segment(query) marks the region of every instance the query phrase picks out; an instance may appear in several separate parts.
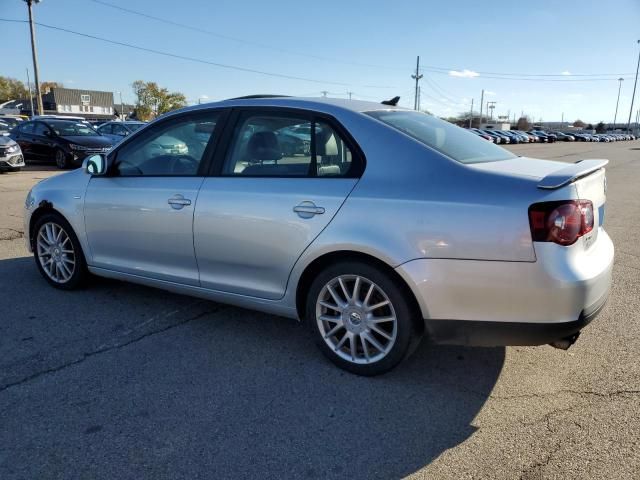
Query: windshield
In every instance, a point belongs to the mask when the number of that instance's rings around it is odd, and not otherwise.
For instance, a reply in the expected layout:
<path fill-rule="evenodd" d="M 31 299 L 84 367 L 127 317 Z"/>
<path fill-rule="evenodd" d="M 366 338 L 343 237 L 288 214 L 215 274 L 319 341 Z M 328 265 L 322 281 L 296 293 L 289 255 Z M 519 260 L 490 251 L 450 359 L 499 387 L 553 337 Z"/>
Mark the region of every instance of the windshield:
<path fill-rule="evenodd" d="M 445 155 L 461 163 L 474 163 L 496 161 L 517 158 L 513 154 L 462 128 L 424 113 L 414 111 L 394 110 L 366 112 L 367 114 L 402 132 Z"/>
<path fill-rule="evenodd" d="M 59 136 L 96 136 L 101 134 L 91 127 L 84 124 L 71 121 L 61 120 L 62 121 L 49 120 L 47 123 L 55 132 Z"/>

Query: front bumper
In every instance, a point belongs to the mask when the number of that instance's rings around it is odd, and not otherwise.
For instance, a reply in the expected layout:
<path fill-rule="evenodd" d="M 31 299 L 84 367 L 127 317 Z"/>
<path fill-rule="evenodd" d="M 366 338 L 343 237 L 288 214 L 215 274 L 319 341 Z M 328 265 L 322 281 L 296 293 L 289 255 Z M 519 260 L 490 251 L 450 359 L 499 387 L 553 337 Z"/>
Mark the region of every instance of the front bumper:
<path fill-rule="evenodd" d="M 25 166 L 24 158 L 21 153 L 18 153 L 7 156 L 0 156 L 0 169 L 7 170 L 21 168 Z"/>
<path fill-rule="evenodd" d="M 608 297 L 611 284 L 614 253 L 613 245 L 605 230 L 599 229 L 597 241 L 586 251 L 552 244 L 536 245 L 537 262 L 515 262 L 439 259 L 417 259 L 395 268 L 412 290 L 421 309 L 427 331 L 436 342 L 472 345 L 538 345 L 569 336 L 578 331 L 599 312 Z"/>

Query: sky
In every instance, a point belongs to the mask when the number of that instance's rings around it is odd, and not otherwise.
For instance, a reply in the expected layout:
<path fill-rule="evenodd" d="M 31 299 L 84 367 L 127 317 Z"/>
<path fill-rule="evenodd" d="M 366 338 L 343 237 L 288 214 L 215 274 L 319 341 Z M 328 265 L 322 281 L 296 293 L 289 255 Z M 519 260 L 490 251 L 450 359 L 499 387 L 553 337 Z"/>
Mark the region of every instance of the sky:
<path fill-rule="evenodd" d="M 57 81 L 74 88 L 122 92 L 124 102 L 134 102 L 131 83 L 136 80 L 154 81 L 170 90 L 183 92 L 191 104 L 257 93 L 337 97 L 379 101 L 399 95 L 401 105 L 413 107 L 416 55 L 421 60 L 421 108 L 440 116 L 453 116 L 470 110 L 472 98 L 476 115 L 483 88 L 486 101 L 495 102 L 495 115 L 527 115 L 535 121 L 613 121 L 619 84 L 617 78 L 623 77 L 617 120 L 627 122 L 640 46 L 640 0 L 580 0 L 518 2 L 511 0 L 475 1 L 381 0 L 339 1 L 261 0 L 44 0 L 33 7 L 36 22 L 175 56 L 127 47 L 36 25 L 41 81 Z M 26 68 L 32 69 L 28 24 L 1 22 L 0 75 L 26 80 Z M 27 20 L 27 8 L 23 0 L 0 0 L 0 19 Z M 640 106 L 640 85 L 632 116 Z M 122 8 L 159 18 L 144 17 Z"/>

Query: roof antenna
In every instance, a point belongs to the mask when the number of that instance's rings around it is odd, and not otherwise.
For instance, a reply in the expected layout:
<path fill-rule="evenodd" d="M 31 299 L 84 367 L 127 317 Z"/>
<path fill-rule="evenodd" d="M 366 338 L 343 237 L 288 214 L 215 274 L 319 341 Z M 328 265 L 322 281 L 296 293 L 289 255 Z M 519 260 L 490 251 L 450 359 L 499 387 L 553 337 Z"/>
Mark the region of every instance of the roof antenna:
<path fill-rule="evenodd" d="M 393 106 L 397 106 L 398 102 L 399 102 L 400 98 L 399 96 L 396 96 L 391 99 L 382 101 L 381 104 L 386 105 Z"/>

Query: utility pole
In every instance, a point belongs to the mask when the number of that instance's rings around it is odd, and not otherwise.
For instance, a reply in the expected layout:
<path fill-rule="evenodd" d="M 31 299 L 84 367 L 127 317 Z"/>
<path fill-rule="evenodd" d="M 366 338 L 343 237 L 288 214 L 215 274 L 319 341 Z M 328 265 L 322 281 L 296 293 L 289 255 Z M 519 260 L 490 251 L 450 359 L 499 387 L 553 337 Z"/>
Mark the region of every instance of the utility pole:
<path fill-rule="evenodd" d="M 347 92 L 349 99 L 350 101 L 352 98 L 352 96 L 353 92 L 349 91 Z"/>
<path fill-rule="evenodd" d="M 28 6 L 28 11 L 31 39 L 35 86 L 37 98 L 38 115 L 42 115 L 44 112 L 41 93 L 39 79 L 39 74 L 36 45 L 35 32 L 33 17 L 32 6 L 33 3 L 38 3 L 42 0 L 24 0 Z M 32 114 L 33 116 L 33 109 Z"/>
<path fill-rule="evenodd" d="M 28 68 L 26 68 L 27 81 L 27 85 L 29 92 L 30 103 L 31 111 L 31 115 L 32 117 L 34 113 L 33 96 L 31 88 L 29 73 Z"/>
<path fill-rule="evenodd" d="M 480 109 L 479 128 L 482 128 L 482 120 L 483 104 L 484 92 L 484 88 L 481 93 Z"/>
<path fill-rule="evenodd" d="M 563 127 L 564 121 L 564 112 L 562 112 L 561 117 L 561 128 L 565 128 Z"/>
<path fill-rule="evenodd" d="M 418 110 L 418 106 L 419 86 L 419 81 L 423 76 L 423 75 L 419 73 L 419 64 L 420 58 L 421 57 L 417 56 L 416 70 L 415 74 L 411 75 L 411 78 L 415 80 L 415 87 L 414 106 L 414 110 Z"/>
<path fill-rule="evenodd" d="M 472 128 L 473 115 L 473 111 L 474 99 L 472 98 L 470 113 L 469 122 L 469 128 Z"/>
<path fill-rule="evenodd" d="M 621 86 L 624 79 L 622 77 L 618 79 L 619 83 L 619 88 L 616 105 L 614 117 L 613 128 L 614 131 L 615 129 L 615 128 L 619 103 L 620 94 L 621 90 Z"/>
<path fill-rule="evenodd" d="M 638 58 L 638 62 L 637 66 L 635 79 L 633 93 L 632 95 L 630 111 L 629 116 L 627 127 L 627 131 L 629 131 L 630 126 L 633 107 L 638 77 L 638 72 L 640 69 L 640 52 L 639 50 Z M 640 44 L 640 40 L 638 40 L 637 43 Z"/>
<path fill-rule="evenodd" d="M 490 119 L 493 120 L 493 110 L 494 112 L 496 102 L 494 101 L 488 101 L 487 104 L 487 111 L 491 110 Z"/>

